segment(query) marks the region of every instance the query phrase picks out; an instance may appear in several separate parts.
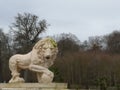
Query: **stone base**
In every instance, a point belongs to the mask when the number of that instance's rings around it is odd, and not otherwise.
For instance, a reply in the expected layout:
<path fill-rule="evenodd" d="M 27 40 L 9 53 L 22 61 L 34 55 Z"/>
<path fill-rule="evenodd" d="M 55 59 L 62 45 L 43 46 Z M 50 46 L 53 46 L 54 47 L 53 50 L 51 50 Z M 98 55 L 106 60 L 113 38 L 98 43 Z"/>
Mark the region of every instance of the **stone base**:
<path fill-rule="evenodd" d="M 33 83 L 1 83 L 0 86 L 0 90 L 69 90 L 67 88 L 67 84 L 65 83 L 53 83 L 47 84 Z"/>

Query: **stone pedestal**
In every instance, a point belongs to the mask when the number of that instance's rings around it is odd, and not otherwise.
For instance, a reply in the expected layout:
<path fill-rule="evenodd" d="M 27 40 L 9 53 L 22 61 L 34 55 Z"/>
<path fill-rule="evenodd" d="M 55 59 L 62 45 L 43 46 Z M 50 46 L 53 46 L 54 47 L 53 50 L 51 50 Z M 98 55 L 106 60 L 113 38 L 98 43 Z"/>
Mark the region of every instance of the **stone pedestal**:
<path fill-rule="evenodd" d="M 1 83 L 0 86 L 0 90 L 69 90 L 67 88 L 67 84 L 65 83 L 53 83 L 47 84 L 33 83 Z"/>

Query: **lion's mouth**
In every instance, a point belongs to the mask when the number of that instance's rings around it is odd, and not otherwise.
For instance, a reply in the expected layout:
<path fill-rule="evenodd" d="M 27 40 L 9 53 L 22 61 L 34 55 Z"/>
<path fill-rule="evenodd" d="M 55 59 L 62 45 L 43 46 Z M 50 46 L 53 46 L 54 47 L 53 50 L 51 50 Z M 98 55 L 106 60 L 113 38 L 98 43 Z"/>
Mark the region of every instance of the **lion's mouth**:
<path fill-rule="evenodd" d="M 44 58 L 49 59 L 50 59 L 50 56 L 47 56 Z"/>

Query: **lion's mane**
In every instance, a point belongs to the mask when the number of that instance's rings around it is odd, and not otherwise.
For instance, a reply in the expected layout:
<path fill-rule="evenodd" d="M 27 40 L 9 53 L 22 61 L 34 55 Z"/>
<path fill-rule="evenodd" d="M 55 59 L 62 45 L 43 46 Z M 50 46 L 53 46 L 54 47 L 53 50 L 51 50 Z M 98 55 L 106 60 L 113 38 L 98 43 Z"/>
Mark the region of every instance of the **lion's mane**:
<path fill-rule="evenodd" d="M 38 59 L 42 61 L 40 62 L 44 62 L 40 64 L 44 64 L 46 68 L 47 67 L 50 67 L 53 63 L 56 58 L 58 52 L 57 43 L 51 38 L 45 38 L 41 40 L 40 40 L 34 45 L 33 50 L 34 51 L 35 49 L 37 53 L 36 53 L 38 58 L 40 58 Z M 45 61 L 45 59 L 44 55 L 43 55 L 47 48 L 48 49 L 49 48 L 51 51 L 51 57 L 50 55 L 51 58 L 49 60 Z"/>

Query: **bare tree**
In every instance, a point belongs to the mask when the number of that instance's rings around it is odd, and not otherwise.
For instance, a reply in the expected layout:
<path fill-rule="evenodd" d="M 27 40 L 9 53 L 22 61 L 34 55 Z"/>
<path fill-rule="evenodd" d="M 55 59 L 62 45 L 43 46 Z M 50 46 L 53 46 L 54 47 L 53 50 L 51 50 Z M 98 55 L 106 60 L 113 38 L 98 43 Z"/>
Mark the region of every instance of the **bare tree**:
<path fill-rule="evenodd" d="M 10 56 L 10 50 L 9 41 L 8 43 L 9 38 L 8 38 L 7 34 L 5 34 L 2 30 L 1 28 L 0 31 L 0 82 L 7 81 L 8 81 L 8 80 L 10 76 L 10 72 L 8 66 L 8 59 Z M 7 74 L 6 75 L 6 73 L 7 73 Z"/>
<path fill-rule="evenodd" d="M 111 53 L 120 53 L 120 31 L 115 31 L 110 34 L 106 36 L 107 50 Z"/>
<path fill-rule="evenodd" d="M 55 39 L 59 40 L 56 42 L 58 42 L 59 54 L 59 55 L 63 56 L 66 52 L 75 52 L 79 51 L 80 47 L 80 45 L 79 47 L 80 42 L 77 37 L 73 34 L 69 33 L 70 34 L 63 34 L 65 33 L 61 34 Z"/>
<path fill-rule="evenodd" d="M 90 50 L 97 51 L 101 50 L 102 46 L 102 37 L 98 36 L 93 36 L 95 37 L 89 37 Z"/>
<path fill-rule="evenodd" d="M 27 53 L 29 50 L 31 50 L 26 47 L 31 47 L 32 44 L 35 43 L 40 33 L 44 32 L 45 31 L 46 31 L 48 24 L 47 25 L 46 20 L 38 20 L 38 16 L 28 13 L 20 14 L 19 12 L 18 14 L 15 18 L 15 22 L 11 24 L 13 25 L 10 26 L 10 28 L 14 35 L 14 43 L 15 41 L 14 45 L 16 46 L 14 46 L 17 51 L 17 52 L 22 53 L 23 53 L 25 52 L 20 50 L 22 46 L 22 48 L 26 48 L 27 48 L 26 50 Z"/>

